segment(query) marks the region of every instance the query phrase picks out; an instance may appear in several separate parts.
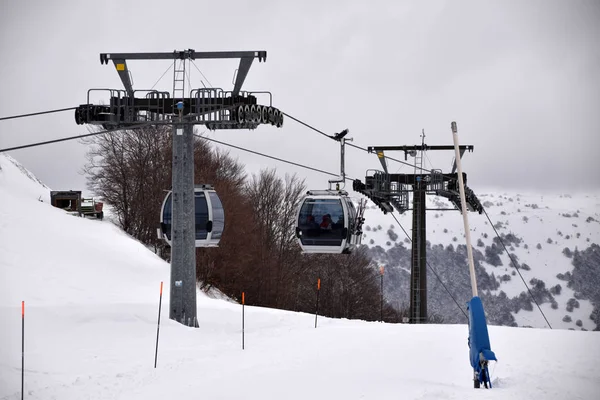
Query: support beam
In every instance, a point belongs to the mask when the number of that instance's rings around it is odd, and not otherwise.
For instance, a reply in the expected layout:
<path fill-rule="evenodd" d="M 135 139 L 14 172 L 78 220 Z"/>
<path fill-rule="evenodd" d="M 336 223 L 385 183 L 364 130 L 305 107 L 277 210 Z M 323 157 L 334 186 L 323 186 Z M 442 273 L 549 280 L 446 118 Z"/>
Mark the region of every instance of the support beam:
<path fill-rule="evenodd" d="M 192 49 L 187 50 L 170 52 L 138 53 L 101 53 L 100 56 L 101 64 L 106 64 L 110 60 L 118 59 L 131 60 L 167 60 L 184 59 L 188 58 L 193 60 L 198 59 L 215 59 L 238 58 L 258 58 L 260 62 L 266 61 L 267 53 L 266 51 L 233 51 L 211 52 L 197 52 Z"/>
<path fill-rule="evenodd" d="M 391 151 L 402 151 L 406 152 L 411 151 L 419 151 L 442 150 L 454 150 L 454 145 L 436 145 L 430 146 L 425 144 L 424 145 L 420 145 L 388 146 L 370 146 L 367 148 L 368 152 Z M 473 145 L 462 145 L 458 147 L 463 151 L 466 150 L 471 152 L 475 149 Z"/>
<path fill-rule="evenodd" d="M 407 161 L 408 155 L 415 157 L 418 151 L 441 150 L 454 150 L 454 146 L 450 145 L 436 145 L 430 146 L 426 144 L 418 145 L 390 146 L 369 146 L 367 149 L 369 153 L 375 152 L 380 158 L 380 153 L 383 154 L 383 151 L 404 151 L 405 157 Z M 461 155 L 467 150 L 471 153 L 474 149 L 474 145 L 460 145 Z"/>
<path fill-rule="evenodd" d="M 198 327 L 196 300 L 196 268 L 195 245 L 195 219 L 193 125 L 185 122 L 173 125 L 173 175 L 172 179 L 173 191 L 172 213 L 173 217 L 172 226 L 171 281 L 169 318 L 188 326 Z"/>
<path fill-rule="evenodd" d="M 130 72 L 127 67 L 126 61 L 123 59 L 113 59 L 113 62 L 120 78 L 124 86 L 128 96 L 132 98 L 134 96 Z"/>
<path fill-rule="evenodd" d="M 380 150 L 376 152 L 378 158 L 382 166 L 383 170 L 386 174 L 389 173 L 387 166 L 386 158 L 383 150 Z"/>
<path fill-rule="evenodd" d="M 233 96 L 237 96 L 239 93 L 247 75 L 254 59 L 249 57 L 240 58 L 240 62 L 234 86 L 233 92 Z"/>

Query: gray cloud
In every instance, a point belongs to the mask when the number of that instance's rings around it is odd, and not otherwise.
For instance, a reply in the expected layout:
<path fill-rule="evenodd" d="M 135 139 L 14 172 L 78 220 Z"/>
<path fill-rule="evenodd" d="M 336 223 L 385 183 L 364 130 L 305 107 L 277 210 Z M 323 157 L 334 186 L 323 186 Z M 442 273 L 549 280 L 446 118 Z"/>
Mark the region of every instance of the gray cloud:
<path fill-rule="evenodd" d="M 170 51 L 175 49 L 218 50 L 268 50 L 267 63 L 254 63 L 245 85 L 246 90 L 271 90 L 276 106 L 330 134 L 348 127 L 358 146 L 419 144 L 421 129 L 425 129 L 427 144 L 451 144 L 450 121 L 458 121 L 461 144 L 475 144 L 475 152 L 464 157 L 464 165 L 471 186 L 552 191 L 600 189 L 599 133 L 600 117 L 600 7 L 596 1 L 560 1 L 344 2 L 179 2 L 168 6 L 158 1 L 103 2 L 102 6 L 86 2 L 6 2 L 0 20 L 0 82 L 4 95 L 0 99 L 0 116 L 85 104 L 87 89 L 95 87 L 120 87 L 118 76 L 110 66 L 100 65 L 98 55 L 102 52 Z M 335 143 L 289 120 L 282 130 L 264 126 L 254 131 L 206 133 L 210 137 L 337 173 L 339 149 Z M 53 188 L 81 188 L 85 182 L 78 172 L 83 164 L 85 148 L 79 143 L 64 143 L 11 153 Z M 75 125 L 72 113 L 0 122 L 0 148 L 86 132 L 85 128 Z M 325 187 L 328 177 L 232 150 L 252 173 L 267 166 L 306 177 L 310 187 Z M 236 62 L 209 61 L 196 63 L 213 85 L 229 89 Z M 168 66 L 169 62 L 139 62 L 130 64 L 136 88 L 150 88 Z M 363 177 L 367 169 L 380 167 L 376 157 L 350 148 L 347 153 L 347 173 L 353 177 Z M 427 153 L 427 168 L 450 169 L 452 154 Z M 194 68 L 190 69 L 194 86 L 199 88 L 203 79 Z M 412 172 L 410 167 L 391 162 L 390 170 Z M 170 89 L 170 73 L 156 87 Z"/>

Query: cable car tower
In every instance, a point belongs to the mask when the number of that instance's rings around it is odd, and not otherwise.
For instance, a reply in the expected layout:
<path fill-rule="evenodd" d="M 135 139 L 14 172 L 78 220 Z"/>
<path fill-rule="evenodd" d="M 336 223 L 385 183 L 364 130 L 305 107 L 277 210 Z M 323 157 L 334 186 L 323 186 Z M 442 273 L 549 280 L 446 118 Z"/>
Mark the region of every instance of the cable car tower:
<path fill-rule="evenodd" d="M 423 158 L 426 151 L 433 150 L 454 150 L 454 146 L 450 145 L 432 146 L 425 144 L 425 135 L 423 131 L 421 145 L 407 146 L 371 146 L 367 148 L 370 153 L 376 152 L 384 171 L 368 170 L 364 185 L 358 178 L 353 183 L 353 189 L 371 199 L 385 214 L 395 210 L 401 214 L 409 210 L 413 210 L 410 293 L 410 323 L 426 323 L 428 318 L 427 309 L 426 236 L 426 195 L 435 195 L 445 197 L 454 205 L 456 210 L 461 210 L 461 206 L 455 160 L 451 173 L 444 173 L 440 170 L 432 169 L 430 173 L 425 173 L 423 167 Z M 407 161 L 409 155 L 414 158 L 414 174 L 389 174 L 385 157 L 384 151 L 403 151 Z M 471 189 L 465 186 L 466 204 L 468 210 L 482 213 L 483 209 L 481 204 Z M 463 144 L 460 148 L 460 159 L 466 150 L 473 152 L 475 146 Z M 412 208 L 409 208 L 409 196 L 412 192 Z M 462 178 L 466 183 L 466 173 Z"/>
<path fill-rule="evenodd" d="M 194 188 L 194 168 L 193 125 L 204 125 L 209 129 L 254 129 L 261 124 L 269 124 L 279 127 L 283 125 L 283 114 L 272 106 L 272 95 L 268 92 L 249 92 L 240 90 L 254 60 L 266 61 L 267 53 L 262 51 L 199 52 L 188 50 L 159 53 L 100 53 L 101 65 L 112 61 L 123 84 L 124 89 L 89 89 L 87 95 L 87 102 L 75 110 L 75 123 L 99 125 L 106 129 L 133 129 L 151 125 L 167 124 L 173 126 L 173 166 L 172 181 L 170 226 L 171 232 L 164 235 L 172 244 L 169 317 L 187 326 L 198 327 L 196 300 L 196 245 L 215 245 L 215 231 L 208 238 L 206 231 L 215 229 L 214 221 L 203 219 L 199 233 L 195 204 L 208 204 L 198 201 L 199 197 L 207 198 L 207 187 L 199 191 Z M 229 91 L 214 87 L 192 88 L 186 86 L 186 77 L 189 81 L 189 67 L 198 59 L 240 59 L 233 88 Z M 153 90 L 134 90 L 132 77 L 127 62 L 138 60 L 173 60 L 173 81 L 172 92 Z M 98 95 L 108 97 L 108 101 L 104 98 L 99 105 L 90 102 Z M 267 99 L 264 105 L 258 104 L 257 96 Z M 218 213 L 219 207 L 212 206 Z"/>

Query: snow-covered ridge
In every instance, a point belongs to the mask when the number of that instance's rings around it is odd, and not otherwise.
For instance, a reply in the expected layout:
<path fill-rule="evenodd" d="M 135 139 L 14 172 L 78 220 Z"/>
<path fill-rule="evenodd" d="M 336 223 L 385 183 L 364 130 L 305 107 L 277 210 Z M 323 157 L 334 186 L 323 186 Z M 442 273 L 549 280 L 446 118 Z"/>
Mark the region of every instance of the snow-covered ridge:
<path fill-rule="evenodd" d="M 3 156 L 17 168 L 24 175 L 35 183 L 38 184 L 47 189 L 49 189 L 46 185 L 41 182 L 35 175 L 24 167 L 8 154 L 3 154 Z"/>
<path fill-rule="evenodd" d="M 16 193 L 25 197 L 29 198 L 33 197 L 48 202 L 50 197 L 50 189 L 44 184 L 31 172 L 24 167 L 12 157 L 5 153 L 0 153 L 0 193 L 5 194 L 12 193 Z"/>

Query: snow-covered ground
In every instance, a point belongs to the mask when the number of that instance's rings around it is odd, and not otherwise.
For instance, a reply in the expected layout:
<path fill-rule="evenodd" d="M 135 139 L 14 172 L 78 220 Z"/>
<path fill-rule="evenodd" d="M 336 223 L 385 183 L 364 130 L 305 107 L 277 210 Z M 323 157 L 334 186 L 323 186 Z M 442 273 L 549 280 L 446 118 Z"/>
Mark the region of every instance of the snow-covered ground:
<path fill-rule="evenodd" d="M 313 315 L 246 306 L 246 350 L 241 350 L 241 306 L 198 293 L 199 329 L 188 328 L 167 319 L 169 291 L 163 293 L 163 311 L 157 369 L 153 369 L 160 281 L 168 282 L 170 266 L 109 223 L 70 216 L 37 199 L 48 190 L 25 175 L 4 156 L 0 154 L 0 399 L 19 399 L 21 371 L 21 300 L 25 300 L 25 398 L 30 399 L 385 399 L 596 399 L 600 390 L 600 373 L 596 366 L 600 353 L 600 335 L 596 332 L 490 327 L 491 344 L 500 361 L 492 366 L 494 390 L 473 390 L 465 325 L 397 325 L 321 318 L 315 330 Z"/>

